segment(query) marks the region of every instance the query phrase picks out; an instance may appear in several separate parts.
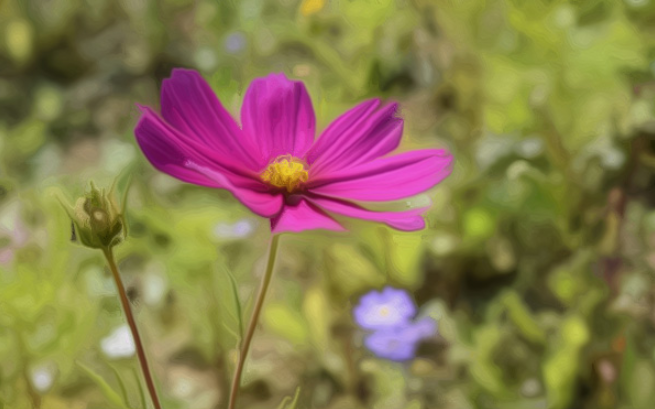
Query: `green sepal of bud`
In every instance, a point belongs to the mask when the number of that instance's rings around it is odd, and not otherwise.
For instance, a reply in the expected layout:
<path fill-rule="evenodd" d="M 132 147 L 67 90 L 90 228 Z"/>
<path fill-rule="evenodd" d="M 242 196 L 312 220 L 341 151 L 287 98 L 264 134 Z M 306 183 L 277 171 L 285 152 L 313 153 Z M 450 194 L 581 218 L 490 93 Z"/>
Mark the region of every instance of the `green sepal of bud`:
<path fill-rule="evenodd" d="M 114 184 L 107 193 L 104 189 L 100 190 L 90 181 L 90 188 L 83 197 L 78 198 L 73 207 L 62 202 L 72 221 L 72 238 L 85 246 L 96 249 L 107 249 L 119 244 L 126 236 L 126 226 L 123 209 L 119 208 L 114 193 Z"/>

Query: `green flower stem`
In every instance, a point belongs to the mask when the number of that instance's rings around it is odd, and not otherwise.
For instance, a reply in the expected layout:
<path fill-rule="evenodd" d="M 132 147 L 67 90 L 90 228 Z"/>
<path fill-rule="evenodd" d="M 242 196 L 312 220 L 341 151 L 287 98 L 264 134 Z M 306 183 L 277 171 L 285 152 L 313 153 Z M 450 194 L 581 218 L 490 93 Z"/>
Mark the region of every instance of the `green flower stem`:
<path fill-rule="evenodd" d="M 267 267 L 261 283 L 259 292 L 245 337 L 243 340 L 236 368 L 231 387 L 228 409 L 235 409 L 238 396 L 242 373 L 250 346 L 259 318 L 262 308 L 271 280 L 275 263 L 279 241 L 279 235 L 274 235 L 272 239 Z"/>
<path fill-rule="evenodd" d="M 112 247 L 103 248 L 104 255 L 108 264 L 117 287 L 122 307 L 124 312 L 133 337 L 140 365 L 145 382 L 155 409 L 161 409 L 161 405 L 156 391 L 142 343 L 139 333 L 130 305 L 123 283 L 114 258 Z"/>

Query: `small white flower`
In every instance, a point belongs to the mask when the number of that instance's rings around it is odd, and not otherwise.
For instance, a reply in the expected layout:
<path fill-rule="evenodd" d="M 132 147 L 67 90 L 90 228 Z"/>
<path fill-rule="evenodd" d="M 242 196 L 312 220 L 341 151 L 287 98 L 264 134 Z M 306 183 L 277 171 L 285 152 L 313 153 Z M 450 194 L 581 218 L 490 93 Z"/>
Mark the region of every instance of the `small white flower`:
<path fill-rule="evenodd" d="M 135 345 L 128 326 L 125 324 L 115 329 L 109 336 L 107 336 L 101 340 L 101 348 L 107 357 L 114 359 L 125 358 L 133 356 L 135 353 Z"/>
<path fill-rule="evenodd" d="M 148 268 L 144 277 L 143 296 L 144 300 L 147 305 L 156 306 L 162 303 L 168 290 L 168 285 L 164 276 L 160 273 L 161 269 L 158 265 L 152 264 Z"/>
<path fill-rule="evenodd" d="M 52 365 L 41 365 L 31 369 L 31 381 L 34 387 L 38 392 L 43 393 L 47 392 L 50 389 L 54 382 L 55 374 L 55 370 Z"/>

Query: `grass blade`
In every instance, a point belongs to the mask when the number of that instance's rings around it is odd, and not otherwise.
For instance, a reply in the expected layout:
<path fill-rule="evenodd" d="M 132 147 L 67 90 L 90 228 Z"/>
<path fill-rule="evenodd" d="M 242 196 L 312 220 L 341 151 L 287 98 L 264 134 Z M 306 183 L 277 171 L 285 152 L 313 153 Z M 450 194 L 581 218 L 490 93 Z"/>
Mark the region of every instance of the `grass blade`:
<path fill-rule="evenodd" d="M 135 368 L 132 368 L 132 372 L 135 378 L 137 386 L 138 386 L 138 391 L 140 395 L 141 406 L 143 409 L 147 409 L 147 406 L 146 399 L 142 384 L 141 379 L 139 374 Z"/>
<path fill-rule="evenodd" d="M 300 394 L 300 387 L 298 387 L 292 400 L 289 396 L 285 397 L 277 408 L 278 409 L 296 409 L 297 407 L 298 401 Z"/>
<path fill-rule="evenodd" d="M 88 367 L 84 365 L 79 362 L 76 362 L 77 366 L 81 368 L 96 384 L 101 390 L 105 396 L 116 408 L 123 409 L 131 409 L 123 400 L 117 392 L 98 374 Z"/>
<path fill-rule="evenodd" d="M 242 312 L 238 292 L 236 280 L 229 270 L 226 270 L 226 273 L 230 281 L 232 292 L 236 310 L 238 327 L 239 331 L 239 343 L 243 336 L 243 325 Z"/>
<path fill-rule="evenodd" d="M 123 397 L 123 401 L 129 406 L 129 400 L 126 387 L 118 371 L 114 366 L 110 365 L 109 366 L 113 372 L 118 383 Z"/>

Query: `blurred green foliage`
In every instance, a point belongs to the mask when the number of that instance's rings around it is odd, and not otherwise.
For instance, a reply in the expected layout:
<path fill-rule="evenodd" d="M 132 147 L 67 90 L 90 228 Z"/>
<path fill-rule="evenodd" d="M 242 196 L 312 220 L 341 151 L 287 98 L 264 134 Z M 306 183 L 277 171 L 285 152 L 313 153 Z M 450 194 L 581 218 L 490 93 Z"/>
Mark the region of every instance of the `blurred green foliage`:
<path fill-rule="evenodd" d="M 284 236 L 275 278 L 244 378 L 243 408 L 427 408 L 599 408 L 650 409 L 655 399 L 655 251 L 655 76 L 655 3 L 651 0 L 302 0 L 192 0 L 3 0 L 0 9 L 0 408 L 144 407 L 133 358 L 110 355 L 99 346 L 124 320 L 101 254 L 69 244 L 70 224 L 54 196 L 63 189 L 78 197 L 90 178 L 105 186 L 127 167 L 133 178 L 126 214 L 131 236 L 116 251 L 167 408 L 223 408 L 242 326 L 263 268 L 269 233 L 267 222 L 250 214 L 227 193 L 186 185 L 154 171 L 139 152 L 131 132 L 138 116 L 135 103 L 157 106 L 159 85 L 174 67 L 193 67 L 203 73 L 231 113 L 237 114 L 243 92 L 253 77 L 280 71 L 307 83 L 321 127 L 364 97 L 380 96 L 400 101 L 406 136 L 403 148 L 434 146 L 450 148 L 457 160 L 452 177 L 428 194 L 433 203 L 425 232 L 402 233 L 368 223 L 348 222 L 351 235 L 314 232 Z M 417 360 L 405 365 L 378 360 L 365 351 L 349 314 L 358 294 L 387 283 L 411 289 L 423 311 L 439 320 L 440 336 L 422 346 Z"/>

